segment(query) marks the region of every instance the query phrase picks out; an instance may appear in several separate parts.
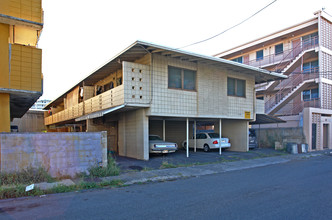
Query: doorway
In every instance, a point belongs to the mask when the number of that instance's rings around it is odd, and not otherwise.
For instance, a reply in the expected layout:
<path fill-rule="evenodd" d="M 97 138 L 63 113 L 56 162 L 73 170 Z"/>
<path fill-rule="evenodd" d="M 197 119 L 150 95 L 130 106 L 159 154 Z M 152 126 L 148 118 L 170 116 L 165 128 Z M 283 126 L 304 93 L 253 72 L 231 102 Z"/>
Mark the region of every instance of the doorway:
<path fill-rule="evenodd" d="M 329 144 L 329 124 L 323 124 L 323 147 L 324 149 L 328 148 Z"/>

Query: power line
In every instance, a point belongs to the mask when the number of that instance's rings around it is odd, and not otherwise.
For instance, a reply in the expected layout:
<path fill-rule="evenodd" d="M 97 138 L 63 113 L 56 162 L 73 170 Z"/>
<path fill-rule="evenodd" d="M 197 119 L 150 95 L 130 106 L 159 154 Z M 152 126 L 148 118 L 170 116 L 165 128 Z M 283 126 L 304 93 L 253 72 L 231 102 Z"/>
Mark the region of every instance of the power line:
<path fill-rule="evenodd" d="M 240 25 L 253 17 L 271 5 L 277 1 L 278 0 L 274 0 L 274 1 L 270 3 L 258 11 L 256 12 L 252 15 L 239 23 L 221 32 L 213 36 L 208 38 L 191 44 L 178 48 L 176 49 L 181 49 L 198 44 L 199 44 L 212 39 L 221 35 L 222 34 L 223 34 L 228 31 Z"/>

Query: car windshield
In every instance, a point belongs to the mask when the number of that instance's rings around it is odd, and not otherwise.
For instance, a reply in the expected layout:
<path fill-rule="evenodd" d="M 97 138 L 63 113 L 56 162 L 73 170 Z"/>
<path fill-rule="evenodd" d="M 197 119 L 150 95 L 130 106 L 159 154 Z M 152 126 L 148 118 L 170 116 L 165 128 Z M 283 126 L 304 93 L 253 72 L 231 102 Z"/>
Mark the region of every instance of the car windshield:
<path fill-rule="evenodd" d="M 209 138 L 219 138 L 219 134 L 217 133 L 209 133 L 207 134 L 211 137 Z"/>
<path fill-rule="evenodd" d="M 159 136 L 155 135 L 151 136 L 149 136 L 149 140 L 162 140 Z"/>

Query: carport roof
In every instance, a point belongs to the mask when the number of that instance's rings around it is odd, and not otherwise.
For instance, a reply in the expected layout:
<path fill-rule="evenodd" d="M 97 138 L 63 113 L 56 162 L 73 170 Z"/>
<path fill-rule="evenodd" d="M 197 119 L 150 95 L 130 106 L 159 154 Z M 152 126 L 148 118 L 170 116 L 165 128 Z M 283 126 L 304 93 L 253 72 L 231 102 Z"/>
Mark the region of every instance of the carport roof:
<path fill-rule="evenodd" d="M 287 78 L 288 77 L 277 73 L 251 66 L 227 60 L 221 58 L 203 55 L 163 46 L 141 41 L 137 41 L 121 52 L 112 58 L 112 59 L 75 85 L 70 89 L 66 92 L 48 104 L 44 109 L 47 109 L 54 105 L 57 105 L 61 103 L 66 94 L 78 86 L 89 85 L 93 85 L 104 78 L 110 74 L 108 73 L 114 72 L 121 68 L 122 64 L 121 62 L 124 61 L 133 62 L 138 59 L 141 58 L 147 54 L 160 54 L 160 55 L 179 59 L 185 61 L 200 63 L 220 67 L 226 70 L 253 75 L 255 76 L 255 83 L 262 83 L 264 82 Z"/>
<path fill-rule="evenodd" d="M 263 124 L 280 123 L 285 123 L 287 122 L 281 119 L 270 115 L 262 114 L 256 114 L 256 121 L 255 121 L 248 123 L 252 125 L 255 124 Z"/>

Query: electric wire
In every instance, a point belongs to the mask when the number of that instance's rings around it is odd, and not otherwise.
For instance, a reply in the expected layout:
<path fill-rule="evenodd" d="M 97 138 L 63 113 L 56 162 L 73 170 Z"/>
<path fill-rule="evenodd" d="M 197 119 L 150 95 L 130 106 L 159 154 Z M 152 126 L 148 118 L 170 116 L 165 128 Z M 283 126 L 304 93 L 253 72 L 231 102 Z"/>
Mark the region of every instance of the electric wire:
<path fill-rule="evenodd" d="M 240 22 L 225 30 L 213 36 L 203 40 L 193 43 L 190 44 L 182 47 L 177 48 L 177 49 L 181 49 L 195 45 L 205 42 L 219 36 L 232 29 L 242 24 L 250 19 L 268 7 L 277 1 L 278 0 L 274 0 L 274 1 L 270 3 L 264 7 L 247 18 Z"/>

